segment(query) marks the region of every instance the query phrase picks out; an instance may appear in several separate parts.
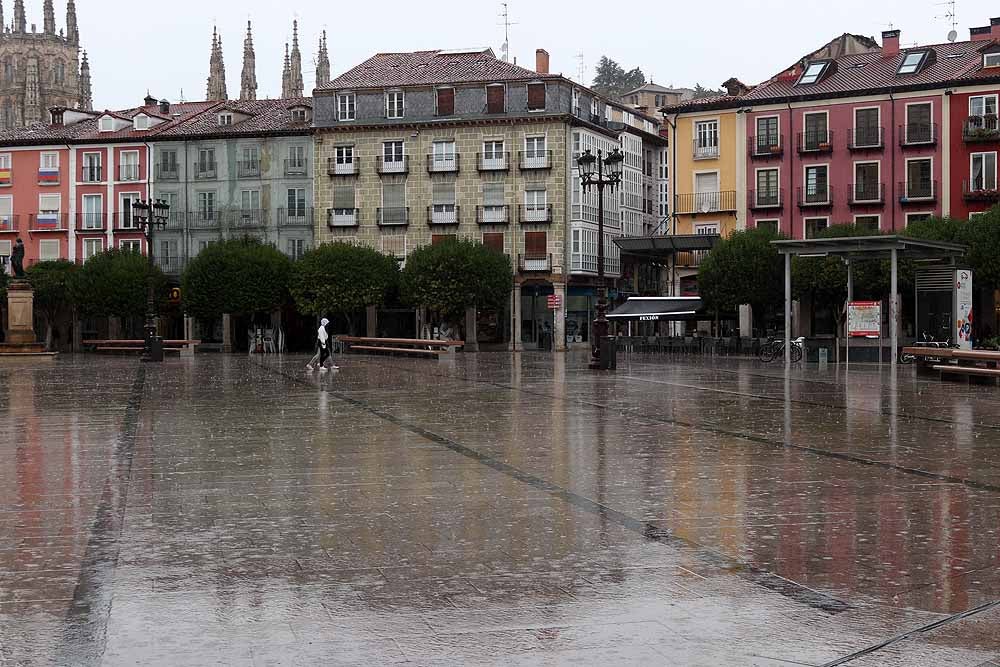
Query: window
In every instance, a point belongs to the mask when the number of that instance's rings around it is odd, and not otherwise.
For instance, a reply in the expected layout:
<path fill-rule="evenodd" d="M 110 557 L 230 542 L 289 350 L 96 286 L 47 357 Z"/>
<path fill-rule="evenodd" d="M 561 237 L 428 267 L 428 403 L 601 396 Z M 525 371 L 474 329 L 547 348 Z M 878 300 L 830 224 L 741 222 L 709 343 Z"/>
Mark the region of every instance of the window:
<path fill-rule="evenodd" d="M 58 170 L 59 166 L 59 152 L 43 152 L 40 156 L 40 168 L 43 170 Z"/>
<path fill-rule="evenodd" d="M 240 193 L 240 199 L 241 217 L 245 218 L 248 213 L 254 213 L 260 210 L 260 191 L 255 189 L 251 190 L 242 190 Z"/>
<path fill-rule="evenodd" d="M 197 171 L 202 174 L 214 172 L 216 167 L 215 160 L 215 152 L 214 148 L 203 148 L 198 151 Z"/>
<path fill-rule="evenodd" d="M 159 162 L 161 176 L 166 175 L 171 175 L 176 176 L 177 170 L 177 154 L 176 150 L 161 150 Z"/>
<path fill-rule="evenodd" d="M 1000 53 L 991 53 L 987 54 L 984 54 L 983 63 L 984 68 L 1000 67 Z"/>
<path fill-rule="evenodd" d="M 873 233 L 878 232 L 880 225 L 880 215 L 863 215 L 861 216 L 855 216 L 854 221 L 855 226 Z"/>
<path fill-rule="evenodd" d="M 121 162 L 119 170 L 119 181 L 135 181 L 139 180 L 139 155 L 138 151 L 124 151 L 119 154 Z"/>
<path fill-rule="evenodd" d="M 483 157 L 485 161 L 503 161 L 505 157 L 504 144 L 504 140 L 486 140 L 483 145 Z"/>
<path fill-rule="evenodd" d="M 455 92 L 454 88 L 439 88 L 436 92 L 436 102 L 437 115 L 442 116 L 449 116 L 455 114 Z"/>
<path fill-rule="evenodd" d="M 13 197 L 9 195 L 4 196 L 0 196 L 0 228 L 9 231 L 11 226 L 13 211 Z M 8 256 L 11 253 L 7 252 Z"/>
<path fill-rule="evenodd" d="M 306 213 L 306 194 L 304 188 L 288 188 L 286 193 L 287 213 L 289 217 L 305 217 Z"/>
<path fill-rule="evenodd" d="M 527 108 L 529 111 L 538 110 L 544 110 L 546 105 L 546 85 L 543 83 L 529 83 L 527 86 Z"/>
<path fill-rule="evenodd" d="M 61 62 L 56 62 L 54 69 L 54 82 L 57 84 L 63 84 L 65 80 L 65 65 Z"/>
<path fill-rule="evenodd" d="M 58 226 L 61 203 L 61 196 L 57 194 L 41 194 L 39 199 L 38 223 L 50 226 Z"/>
<path fill-rule="evenodd" d="M 996 131 L 997 127 L 998 95 L 981 95 L 970 97 L 969 104 L 969 120 L 970 124 L 977 128 L 984 128 Z"/>
<path fill-rule="evenodd" d="M 197 195 L 199 219 L 203 221 L 212 221 L 216 219 L 215 196 L 215 192 L 199 192 Z"/>
<path fill-rule="evenodd" d="M 505 113 L 505 86 L 502 84 L 491 84 L 486 87 L 486 112 L 490 114 Z"/>
<path fill-rule="evenodd" d="M 432 188 L 432 215 L 431 222 L 435 224 L 453 224 L 458 222 L 457 215 L 457 208 L 455 202 L 455 184 L 453 180 L 447 181 L 434 181 Z"/>
<path fill-rule="evenodd" d="M 102 157 L 101 153 L 84 153 L 81 178 L 82 182 L 100 182 L 102 179 Z"/>
<path fill-rule="evenodd" d="M 779 224 L 779 220 L 775 219 L 765 219 L 755 221 L 755 227 L 758 229 L 767 229 L 771 231 L 775 234 L 779 233 L 778 232 Z"/>
<path fill-rule="evenodd" d="M 134 117 L 133 121 L 134 129 L 139 130 L 147 130 L 149 127 L 149 117 L 141 114 Z"/>
<path fill-rule="evenodd" d="M 855 122 L 853 147 L 876 147 L 881 146 L 882 141 L 880 125 L 880 110 L 876 108 L 855 109 Z"/>
<path fill-rule="evenodd" d="M 829 146 L 829 140 L 827 122 L 827 115 L 824 111 L 820 113 L 808 113 L 804 114 L 804 141 L 803 146 L 805 150 L 816 151 Z"/>
<path fill-rule="evenodd" d="M 524 204 L 525 216 L 523 222 L 543 222 L 548 221 L 547 196 L 546 190 L 542 188 L 526 189 L 524 195 Z"/>
<path fill-rule="evenodd" d="M 907 226 L 914 222 L 928 220 L 932 217 L 932 213 L 926 212 L 920 213 L 908 213 L 906 216 L 906 222 Z"/>
<path fill-rule="evenodd" d="M 85 261 L 102 252 L 103 250 L 103 239 L 99 238 L 89 238 L 83 240 L 83 253 Z"/>
<path fill-rule="evenodd" d="M 353 93 L 342 93 L 338 95 L 338 121 L 354 121 L 356 116 L 355 97 Z"/>
<path fill-rule="evenodd" d="M 719 175 L 717 172 L 711 172 L 709 173 L 701 173 L 695 174 L 695 211 L 702 212 L 716 211 L 720 209 Z"/>
<path fill-rule="evenodd" d="M 484 224 L 497 223 L 505 223 L 508 221 L 507 216 L 507 210 L 505 204 L 505 187 L 503 183 L 484 183 L 482 187 L 483 191 L 483 204 L 481 217 L 479 222 Z"/>
<path fill-rule="evenodd" d="M 770 116 L 756 118 L 756 124 L 757 140 L 756 144 L 758 153 L 770 153 L 772 148 L 779 146 L 778 127 L 778 116 Z"/>
<path fill-rule="evenodd" d="M 997 152 L 989 152 L 987 153 L 975 153 L 970 156 L 971 169 L 970 170 L 970 191 L 997 191 Z"/>
<path fill-rule="evenodd" d="M 39 243 L 39 261 L 51 261 L 60 259 L 60 239 L 52 239 L 50 240 L 41 240 Z"/>
<path fill-rule="evenodd" d="M 99 124 L 99 132 L 110 132 L 114 130 L 114 121 L 111 117 L 105 116 L 100 119 Z"/>
<path fill-rule="evenodd" d="M 286 163 L 286 173 L 293 174 L 304 174 L 306 170 L 306 151 L 304 146 L 288 146 L 288 157 Z"/>
<path fill-rule="evenodd" d="M 718 120 L 711 120 L 709 121 L 700 121 L 695 123 L 695 147 L 694 158 L 704 158 L 717 157 L 719 154 L 719 124 Z"/>
<path fill-rule="evenodd" d="M 805 169 L 805 203 L 828 203 L 829 199 L 828 182 L 828 167 L 824 165 L 818 165 L 816 166 L 810 166 Z"/>
<path fill-rule="evenodd" d="M 907 181 L 906 182 L 906 197 L 909 199 L 921 199 L 932 198 L 934 195 L 934 189 L 932 179 L 932 160 L 929 158 L 921 158 L 908 160 L 906 166 Z"/>
<path fill-rule="evenodd" d="M 580 93 L 579 89 L 573 88 L 571 96 L 571 110 L 572 114 L 579 116 L 580 114 Z"/>
<path fill-rule="evenodd" d="M 230 113 L 220 113 L 218 117 L 218 126 L 231 126 L 233 123 L 233 115 Z"/>
<path fill-rule="evenodd" d="M 308 113 L 307 109 L 301 108 L 296 108 L 291 110 L 291 117 L 293 122 L 304 122 L 308 120 Z"/>
<path fill-rule="evenodd" d="M 522 166 L 526 168 L 543 168 L 548 166 L 548 153 L 546 147 L 546 136 L 525 137 L 525 147 L 524 158 Z"/>
<path fill-rule="evenodd" d="M 288 239 L 286 246 L 286 253 L 293 261 L 301 258 L 305 253 L 305 241 L 302 239 Z"/>
<path fill-rule="evenodd" d="M 0 153 L 0 169 L 7 170 L 11 169 L 11 153 Z"/>
<path fill-rule="evenodd" d="M 597 121 L 595 120 L 599 118 L 600 113 L 599 104 L 597 98 L 592 98 L 591 103 L 591 120 Z"/>
<path fill-rule="evenodd" d="M 906 105 L 906 117 L 905 140 L 907 144 L 924 143 L 930 143 L 933 139 L 933 132 L 931 122 L 931 104 L 929 103 L 918 103 Z"/>
<path fill-rule="evenodd" d="M 820 232 L 828 227 L 828 218 L 807 218 L 804 220 L 805 226 L 805 238 L 809 239 L 816 238 Z"/>
<path fill-rule="evenodd" d="M 408 219 L 406 207 L 406 199 L 405 184 L 399 183 L 383 183 L 382 188 L 382 206 L 380 223 L 388 225 L 400 225 L 408 223 Z"/>
<path fill-rule="evenodd" d="M 133 252 L 137 254 L 141 253 L 141 241 L 137 239 L 120 240 L 119 248 L 123 251 L 128 252 Z"/>
<path fill-rule="evenodd" d="M 432 154 L 433 164 L 436 169 L 447 170 L 455 169 L 456 165 L 455 141 L 435 141 L 432 145 Z"/>
<path fill-rule="evenodd" d="M 809 64 L 803 73 L 798 82 L 799 85 L 808 85 L 816 83 L 822 76 L 829 65 L 829 61 L 817 61 Z"/>
<path fill-rule="evenodd" d="M 383 160 L 388 163 L 395 162 L 402 162 L 404 158 L 404 141 L 389 141 L 383 143 Z"/>
<path fill-rule="evenodd" d="M 104 225 L 103 218 L 103 197 L 100 195 L 85 195 L 82 196 L 82 206 L 83 210 L 82 214 L 81 225 L 82 229 L 87 230 L 96 230 L 103 229 Z"/>
<path fill-rule="evenodd" d="M 120 195 L 119 219 L 118 224 L 120 229 L 135 229 L 136 225 L 132 211 L 132 205 L 141 199 L 138 193 L 129 193 Z"/>
<path fill-rule="evenodd" d="M 780 204 L 779 193 L 779 170 L 775 168 L 773 169 L 761 169 L 757 171 L 757 179 L 756 206 L 776 206 Z"/>
<path fill-rule="evenodd" d="M 341 183 L 334 186 L 333 193 L 332 209 L 329 222 L 331 226 L 356 226 L 357 222 L 355 194 L 355 187 L 353 183 Z"/>
<path fill-rule="evenodd" d="M 855 163 L 855 176 L 854 189 L 852 195 L 852 201 L 859 202 L 872 202 L 881 201 L 882 197 L 882 190 L 880 180 L 880 163 L 876 162 Z"/>
<path fill-rule="evenodd" d="M 340 165 L 348 165 L 353 166 L 354 160 L 354 146 L 337 146 L 335 149 L 335 164 Z"/>
<path fill-rule="evenodd" d="M 525 232 L 524 237 L 525 257 L 532 259 L 543 259 L 547 258 L 547 232 Z"/>
<path fill-rule="evenodd" d="M 504 234 L 502 233 L 483 233 L 482 240 L 483 245 L 489 249 L 502 254 L 505 249 L 504 238 Z"/>
<path fill-rule="evenodd" d="M 920 69 L 926 58 L 928 52 L 924 50 L 906 53 L 897 71 L 898 75 L 914 74 Z"/>
<path fill-rule="evenodd" d="M 390 119 L 399 119 L 404 117 L 404 93 L 401 91 L 393 91 L 385 93 L 385 103 L 386 117 Z"/>

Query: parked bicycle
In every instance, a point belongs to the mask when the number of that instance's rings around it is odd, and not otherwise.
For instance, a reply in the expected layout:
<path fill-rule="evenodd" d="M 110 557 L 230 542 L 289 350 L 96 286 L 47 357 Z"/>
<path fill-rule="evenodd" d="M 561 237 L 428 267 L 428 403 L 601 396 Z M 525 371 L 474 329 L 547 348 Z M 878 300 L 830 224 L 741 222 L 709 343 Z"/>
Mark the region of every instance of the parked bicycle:
<path fill-rule="evenodd" d="M 768 363 L 777 358 L 784 358 L 785 350 L 785 343 L 784 339 L 775 339 L 771 338 L 765 344 L 758 355 L 761 361 Z M 799 337 L 791 341 L 790 356 L 792 362 L 798 362 L 802 360 L 805 337 Z"/>
<path fill-rule="evenodd" d="M 944 349 L 956 349 L 959 347 L 952 343 L 951 339 L 947 339 L 943 341 L 938 341 L 925 332 L 922 332 L 922 341 L 915 341 L 912 347 L 924 347 Z M 901 348 L 898 358 L 900 364 L 912 364 L 917 358 L 915 355 L 906 353 Z M 933 357 L 927 357 L 928 363 L 941 363 L 942 359 Z"/>

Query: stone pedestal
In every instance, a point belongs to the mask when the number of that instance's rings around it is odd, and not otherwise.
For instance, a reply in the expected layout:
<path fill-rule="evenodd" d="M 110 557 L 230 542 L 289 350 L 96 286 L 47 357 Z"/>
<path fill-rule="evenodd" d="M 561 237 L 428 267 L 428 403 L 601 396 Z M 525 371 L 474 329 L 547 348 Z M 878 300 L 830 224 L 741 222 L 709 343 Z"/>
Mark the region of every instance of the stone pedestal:
<path fill-rule="evenodd" d="M 477 308 L 473 306 L 466 309 L 465 318 L 465 326 L 466 330 L 464 352 L 479 352 L 477 326 Z"/>
<path fill-rule="evenodd" d="M 27 281 L 15 280 L 8 287 L 8 324 L 5 341 L 9 344 L 32 344 L 37 341 L 33 327 L 33 291 Z"/>

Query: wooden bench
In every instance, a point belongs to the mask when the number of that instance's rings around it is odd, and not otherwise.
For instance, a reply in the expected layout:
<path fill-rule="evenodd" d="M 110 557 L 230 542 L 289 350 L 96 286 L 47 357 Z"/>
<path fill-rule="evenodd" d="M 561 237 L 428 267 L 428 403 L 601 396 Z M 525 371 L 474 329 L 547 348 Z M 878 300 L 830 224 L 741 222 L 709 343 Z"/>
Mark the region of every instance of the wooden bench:
<path fill-rule="evenodd" d="M 939 372 L 942 380 L 964 380 L 989 384 L 995 384 L 1000 377 L 1000 352 L 981 350 L 968 350 L 952 349 L 947 357 L 954 363 L 938 363 L 931 366 L 931 370 Z"/>
<path fill-rule="evenodd" d="M 87 339 L 82 341 L 83 346 L 93 347 L 97 353 L 112 354 L 142 353 L 145 345 L 145 340 L 109 340 Z M 172 339 L 163 341 L 163 353 L 176 354 L 183 356 L 193 356 L 196 346 L 200 344 L 201 340 L 177 340 Z"/>
<path fill-rule="evenodd" d="M 454 340 L 411 339 L 389 338 L 377 338 L 342 336 L 335 339 L 345 346 L 345 352 L 350 351 L 426 356 L 439 358 L 443 356 L 454 354 L 456 348 L 464 346 L 464 341 Z"/>

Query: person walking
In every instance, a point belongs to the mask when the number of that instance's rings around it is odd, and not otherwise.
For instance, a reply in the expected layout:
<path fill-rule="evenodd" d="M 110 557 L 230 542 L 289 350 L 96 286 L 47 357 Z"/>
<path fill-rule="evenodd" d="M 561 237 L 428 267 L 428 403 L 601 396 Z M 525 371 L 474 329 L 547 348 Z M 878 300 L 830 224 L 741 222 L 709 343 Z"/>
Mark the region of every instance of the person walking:
<path fill-rule="evenodd" d="M 329 336 L 326 327 L 329 323 L 328 318 L 323 318 L 317 331 L 317 352 L 307 364 L 306 369 L 310 371 L 314 370 L 314 365 L 318 363 L 320 371 L 324 372 L 328 370 L 327 361 L 330 361 L 330 368 L 337 369 L 339 368 L 333 364 L 330 353 Z"/>

